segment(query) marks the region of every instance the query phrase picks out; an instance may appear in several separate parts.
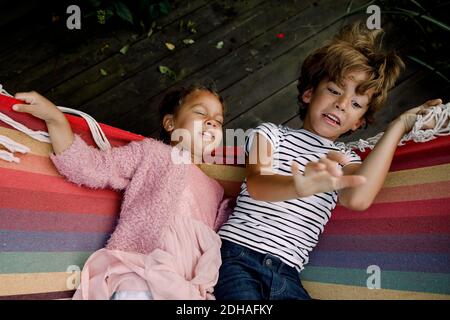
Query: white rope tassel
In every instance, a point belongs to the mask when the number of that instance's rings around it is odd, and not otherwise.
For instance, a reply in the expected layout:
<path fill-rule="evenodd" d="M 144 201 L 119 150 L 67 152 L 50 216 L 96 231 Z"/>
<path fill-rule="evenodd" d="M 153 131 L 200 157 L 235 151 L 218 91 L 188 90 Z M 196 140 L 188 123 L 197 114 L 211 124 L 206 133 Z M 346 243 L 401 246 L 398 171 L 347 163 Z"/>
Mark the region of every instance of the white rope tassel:
<path fill-rule="evenodd" d="M 99 148 L 102 150 L 107 150 L 111 148 L 111 146 L 104 133 L 97 121 L 91 116 L 81 111 L 74 109 L 58 106 L 58 109 L 65 113 L 69 113 L 74 114 L 80 116 L 84 118 L 88 125 L 94 140 Z"/>
<path fill-rule="evenodd" d="M 403 145 L 407 141 L 413 140 L 415 142 L 426 142 L 435 139 L 436 136 L 450 135 L 450 103 L 449 103 L 429 108 L 426 114 L 417 116 L 414 126 L 411 131 L 403 136 L 398 145 Z M 335 145 L 344 145 L 348 148 L 354 149 L 358 148 L 362 153 L 367 148 L 373 149 L 384 133 L 383 131 L 375 136 L 371 137 L 366 140 L 360 139 L 357 141 L 346 143 L 340 142 Z M 421 129 L 424 125 L 432 119 L 433 117 L 436 125 L 431 129 Z"/>
<path fill-rule="evenodd" d="M 30 148 L 13 140 L 8 137 L 0 135 L 0 145 L 2 145 L 8 150 L 11 152 L 18 152 L 24 154 L 30 152 Z"/>
<path fill-rule="evenodd" d="M 48 132 L 42 131 L 36 131 L 32 130 L 20 123 L 12 119 L 6 115 L 0 112 L 0 120 L 1 120 L 17 130 L 22 132 L 34 139 L 42 142 L 51 143 Z"/>
<path fill-rule="evenodd" d="M 0 145 L 4 146 L 8 151 L 2 150 L 0 150 L 0 159 L 10 162 L 20 163 L 20 159 L 14 156 L 13 154 L 14 152 L 18 152 L 24 154 L 29 152 L 31 150 L 26 146 L 21 144 L 5 136 L 0 135 Z"/>
<path fill-rule="evenodd" d="M 441 105 L 434 107 L 428 112 L 424 115 L 418 115 L 414 126 L 412 130 L 407 134 L 403 138 L 401 142 L 402 144 L 406 141 L 413 140 L 416 142 L 424 142 L 429 141 L 435 138 L 435 136 L 450 135 L 450 123 L 449 121 L 445 127 L 446 120 L 447 122 L 450 118 L 450 102 L 445 105 Z M 421 130 L 424 124 L 430 121 L 433 117 L 435 122 L 435 127 L 431 129 Z"/>
<path fill-rule="evenodd" d="M 98 147 L 102 150 L 107 150 L 111 148 L 111 146 L 106 136 L 97 121 L 89 115 L 81 111 L 69 108 L 57 106 L 57 108 L 62 112 L 81 116 L 87 123 L 94 140 Z M 40 142 L 51 143 L 50 137 L 47 131 L 35 131 L 14 120 L 5 114 L 0 112 L 0 120 L 17 130 Z M 0 136 L 0 143 L 11 152 L 0 150 L 0 158 L 6 161 L 19 163 L 20 159 L 14 156 L 12 152 L 28 153 L 31 149 L 4 136 Z M 6 96 L 13 97 L 5 90 L 0 83 L 0 93 Z"/>
<path fill-rule="evenodd" d="M 11 162 L 20 163 L 20 159 L 16 157 L 11 153 L 4 150 L 0 150 L 0 159 L 4 160 L 8 162 Z"/>
<path fill-rule="evenodd" d="M 1 93 L 7 96 L 12 97 L 14 97 L 6 91 L 0 83 L 0 93 Z"/>

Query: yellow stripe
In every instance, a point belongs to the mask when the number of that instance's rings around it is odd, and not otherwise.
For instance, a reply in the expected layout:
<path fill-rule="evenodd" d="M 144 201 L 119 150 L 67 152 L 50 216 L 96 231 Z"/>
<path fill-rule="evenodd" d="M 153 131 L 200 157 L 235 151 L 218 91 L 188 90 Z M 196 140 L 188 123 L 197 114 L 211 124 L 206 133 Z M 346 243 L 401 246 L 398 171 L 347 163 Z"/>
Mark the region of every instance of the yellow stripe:
<path fill-rule="evenodd" d="M 443 164 L 439 165 L 398 171 L 388 173 L 386 180 L 383 187 L 390 187 L 411 185 L 437 182 L 448 181 L 450 180 L 450 164 Z"/>
<path fill-rule="evenodd" d="M 383 187 L 384 188 L 413 185 L 446 181 L 450 181 L 450 164 L 439 165 L 398 171 L 388 173 L 386 180 Z M 198 167 L 212 178 L 227 181 L 241 182 L 245 177 L 245 168 L 236 166 L 228 165 L 202 164 Z"/>
<path fill-rule="evenodd" d="M 330 284 L 306 281 L 301 282 L 312 298 L 324 300 L 398 300 L 450 300 L 450 295 L 436 294 L 421 292 L 406 291 L 383 289 L 369 289 L 365 287 L 352 286 L 336 284 Z"/>
<path fill-rule="evenodd" d="M 401 186 L 389 188 L 382 188 L 372 203 L 381 203 L 402 202 L 424 200 L 437 199 L 441 199 L 448 198 L 450 194 L 450 181 L 446 181 L 442 182 L 437 182 L 426 184 L 417 184 L 409 186 Z"/>
<path fill-rule="evenodd" d="M 200 164 L 199 167 L 206 174 L 210 177 L 214 179 L 226 181 L 241 182 L 245 179 L 245 168 L 231 165 L 227 165 L 205 164 Z"/>
<path fill-rule="evenodd" d="M 402 186 L 446 181 L 450 181 L 450 164 L 439 165 L 398 171 L 388 173 L 386 180 L 383 187 L 386 188 L 398 186 Z M 245 177 L 245 168 L 229 165 L 202 164 L 198 166 L 209 176 L 215 179 L 227 181 L 242 182 Z M 29 137 L 23 133 L 13 129 L 4 128 L 0 126 L 0 135 L 4 135 L 12 139 L 29 147 L 34 155 L 35 154 L 48 157 L 52 150 L 51 145 L 46 143 L 37 141 Z"/>
<path fill-rule="evenodd" d="M 51 273 L 27 273 L 5 274 L 0 274 L 0 296 L 28 294 L 55 292 L 73 290 L 74 286 L 70 284 L 70 280 L 79 279 L 80 275 L 80 272 L 73 273 L 61 272 L 55 272 Z"/>
<path fill-rule="evenodd" d="M 28 147 L 31 149 L 31 153 L 36 154 L 42 156 L 49 156 L 50 153 L 53 152 L 51 144 L 43 142 L 41 142 L 31 138 L 25 134 L 21 132 L 14 129 L 5 128 L 0 126 L 0 134 L 8 137 L 11 139 Z"/>
<path fill-rule="evenodd" d="M 305 288 L 313 298 L 325 300 L 333 299 L 340 300 L 368 300 L 383 299 L 422 300 L 450 300 L 450 295 L 434 294 L 430 293 L 381 289 L 370 289 L 363 287 L 321 283 L 306 281 L 301 281 Z M 63 272 L 56 272 L 52 273 L 32 273 L 4 274 L 0 275 L 0 296 L 43 293 L 66 291 L 75 289 L 70 282 L 74 277 L 80 277 L 79 271 L 73 274 Z M 67 283 L 69 279 L 69 286 Z"/>

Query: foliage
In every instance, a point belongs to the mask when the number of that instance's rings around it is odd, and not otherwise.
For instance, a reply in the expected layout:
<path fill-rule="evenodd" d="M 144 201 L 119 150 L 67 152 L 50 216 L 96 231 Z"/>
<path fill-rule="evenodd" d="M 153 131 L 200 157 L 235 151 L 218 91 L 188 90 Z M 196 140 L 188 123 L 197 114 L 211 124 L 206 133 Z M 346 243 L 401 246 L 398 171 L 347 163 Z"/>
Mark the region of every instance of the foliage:
<path fill-rule="evenodd" d="M 144 32 L 150 30 L 153 23 L 159 17 L 169 14 L 172 8 L 171 1 L 167 0 L 160 1 L 154 0 L 87 0 L 89 9 L 86 17 L 95 16 L 99 24 L 107 24 L 114 20 L 118 20 L 140 29 Z"/>

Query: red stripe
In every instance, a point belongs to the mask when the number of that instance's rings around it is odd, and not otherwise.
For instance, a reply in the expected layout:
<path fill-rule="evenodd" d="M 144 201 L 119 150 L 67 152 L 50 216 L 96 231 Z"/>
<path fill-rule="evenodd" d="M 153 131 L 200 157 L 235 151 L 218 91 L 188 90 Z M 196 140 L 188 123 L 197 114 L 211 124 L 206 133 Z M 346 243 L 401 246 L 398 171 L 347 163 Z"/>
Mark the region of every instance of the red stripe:
<path fill-rule="evenodd" d="M 398 201 L 410 203 L 410 201 L 445 198 L 450 194 L 450 180 L 441 182 L 427 183 L 414 185 L 398 186 L 396 187 L 382 188 L 376 197 L 373 203 L 389 203 Z"/>
<path fill-rule="evenodd" d="M 2 177 L 0 181 L 0 188 L 9 188 L 22 189 L 19 195 L 22 195 L 29 190 L 37 192 L 43 192 L 67 194 L 78 197 L 79 196 L 88 196 L 92 198 L 99 197 L 109 199 L 112 201 L 116 201 L 121 199 L 121 193 L 108 189 L 92 189 L 85 187 L 81 187 L 68 181 L 62 177 L 58 177 L 22 171 L 0 168 L 0 176 Z"/>
<path fill-rule="evenodd" d="M 426 217 L 441 216 L 445 215 L 450 216 L 450 202 L 448 198 L 441 199 L 432 199 L 402 202 L 380 203 L 374 204 L 363 212 L 350 210 L 341 206 L 336 207 L 332 214 L 332 220 L 354 220 L 377 219 L 408 217 Z"/>
<path fill-rule="evenodd" d="M 33 130 L 37 130 L 48 131 L 45 122 L 29 114 L 25 113 L 16 112 L 11 109 L 14 104 L 27 104 L 23 101 L 0 94 L 0 111 L 16 121 L 21 123 Z M 130 132 L 109 126 L 101 123 L 100 126 L 110 141 L 113 146 L 123 145 L 134 140 L 141 140 L 145 137 Z M 74 132 L 81 135 L 85 141 L 91 145 L 95 144 L 91 136 L 89 128 L 86 122 L 83 118 L 69 114 L 65 114 Z M 2 122 L 2 125 L 6 127 L 11 128 L 10 126 Z"/>
<path fill-rule="evenodd" d="M 450 136 L 441 136 L 424 143 L 415 143 L 411 141 L 407 142 L 404 146 L 400 146 L 396 149 L 390 171 L 394 171 L 410 169 L 436 165 L 447 163 L 450 163 Z M 365 152 L 355 151 L 360 155 L 362 159 L 365 159 L 372 150 L 366 150 Z"/>
<path fill-rule="evenodd" d="M 422 253 L 429 253 L 433 252 L 438 253 L 450 253 L 450 237 L 447 235 L 415 235 L 401 236 L 397 235 L 389 236 L 384 235 L 372 236 L 362 235 L 364 236 L 346 235 L 342 236 L 330 235 L 328 234 L 321 237 L 317 247 L 313 250 L 330 251 L 347 251 L 374 252 L 397 253 L 413 252 Z"/>
<path fill-rule="evenodd" d="M 86 215 L 63 213 L 51 213 L 41 212 L 37 213 L 33 211 L 20 211 L 13 209 L 4 209 L 0 208 L 0 229 L 4 230 L 25 231 L 76 232 L 103 232 L 108 233 L 112 232 L 115 225 L 116 216 Z"/>
<path fill-rule="evenodd" d="M 326 225 L 324 234 L 331 235 L 371 235 L 388 234 L 392 235 L 411 234 L 450 234 L 450 215 L 444 216 L 436 216 L 399 218 L 381 219 L 336 220 L 332 221 Z"/>
<path fill-rule="evenodd" d="M 73 296 L 75 292 L 76 291 L 73 290 L 69 291 L 62 291 L 56 292 L 40 293 L 30 294 L 16 295 L 0 296 L 0 300 L 45 300 L 66 299 L 72 299 Z"/>
<path fill-rule="evenodd" d="M 47 156 L 38 155 L 29 153 L 25 155 L 16 154 L 16 156 L 19 156 L 21 160 L 20 163 L 16 163 L 3 161 L 0 162 L 0 166 L 1 168 L 17 170 L 17 171 L 30 172 L 49 175 L 54 176 L 60 176 L 60 175 L 53 164 L 49 157 Z"/>
<path fill-rule="evenodd" d="M 121 203 L 120 199 L 115 200 L 102 198 L 77 195 L 72 194 L 52 193 L 27 190 L 25 196 L 23 190 L 12 188 L 0 188 L 0 208 L 9 208 L 21 210 L 27 210 L 35 212 L 77 213 L 84 214 L 93 214 L 114 216 L 119 212 Z"/>

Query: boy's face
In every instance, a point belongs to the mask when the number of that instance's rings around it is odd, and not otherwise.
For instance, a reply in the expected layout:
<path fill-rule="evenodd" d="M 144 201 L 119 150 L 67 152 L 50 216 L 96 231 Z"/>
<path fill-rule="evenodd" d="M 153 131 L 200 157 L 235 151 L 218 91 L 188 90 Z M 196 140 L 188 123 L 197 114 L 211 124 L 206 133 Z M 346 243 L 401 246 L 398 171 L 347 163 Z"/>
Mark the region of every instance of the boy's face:
<path fill-rule="evenodd" d="M 309 89 L 304 92 L 302 96 L 303 101 L 309 104 L 306 116 L 304 122 L 303 128 L 323 137 L 333 141 L 343 134 L 350 130 L 356 130 L 364 124 L 364 115 L 368 109 L 368 105 L 373 94 L 369 91 L 362 95 L 357 93 L 356 89 L 361 82 L 367 79 L 367 75 L 363 72 L 354 71 L 346 75 L 341 86 L 327 79 L 323 79 L 315 89 Z"/>

